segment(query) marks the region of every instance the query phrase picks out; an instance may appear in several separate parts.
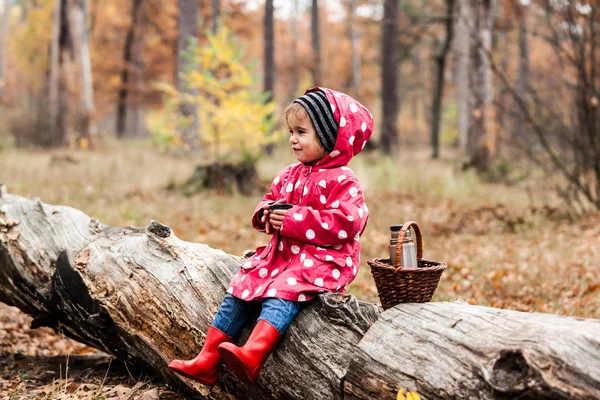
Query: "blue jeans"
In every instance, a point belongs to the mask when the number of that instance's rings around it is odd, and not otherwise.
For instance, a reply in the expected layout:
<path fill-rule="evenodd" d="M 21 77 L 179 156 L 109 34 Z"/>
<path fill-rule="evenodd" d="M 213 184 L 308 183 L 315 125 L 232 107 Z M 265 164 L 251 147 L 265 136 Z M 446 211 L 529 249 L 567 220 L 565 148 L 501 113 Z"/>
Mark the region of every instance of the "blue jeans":
<path fill-rule="evenodd" d="M 243 327 L 246 323 L 251 315 L 260 309 L 260 315 L 257 320 L 265 320 L 278 329 L 279 333 L 283 335 L 301 308 L 301 303 L 277 298 L 268 298 L 261 301 L 245 301 L 235 297 L 228 293 L 225 297 L 213 321 L 212 325 L 234 339 L 238 337 Z"/>

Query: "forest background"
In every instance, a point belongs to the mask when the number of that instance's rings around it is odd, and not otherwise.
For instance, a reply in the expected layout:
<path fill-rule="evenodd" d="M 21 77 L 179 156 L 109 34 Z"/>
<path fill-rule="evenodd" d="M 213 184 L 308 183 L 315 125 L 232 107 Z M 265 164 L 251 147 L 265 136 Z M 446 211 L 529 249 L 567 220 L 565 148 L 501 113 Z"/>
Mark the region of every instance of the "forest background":
<path fill-rule="evenodd" d="M 596 318 L 600 317 L 600 133 L 599 77 L 600 11 L 597 1 L 519 0 L 332 0 L 247 1 L 235 0 L 0 0 L 0 179 L 11 193 L 75 207 L 107 224 L 145 226 L 154 218 L 171 227 L 178 237 L 236 254 L 263 243 L 265 238 L 249 226 L 251 212 L 277 171 L 294 160 L 280 116 L 284 107 L 306 89 L 318 84 L 351 94 L 372 111 L 376 125 L 372 142 L 350 165 L 363 184 L 371 215 L 362 243 L 361 270 L 348 291 L 362 300 L 377 302 L 377 292 L 365 260 L 387 255 L 389 225 L 415 219 L 423 229 L 425 257 L 448 263 L 433 301 L 459 299 L 486 306 Z M 169 397 L 167 387 L 131 375 L 105 357 L 48 329 L 29 329 L 30 319 L 15 308 L 0 304 L 0 398 L 60 397 L 67 398 L 136 396 L 152 388 Z M 66 367 L 69 356 L 83 365 Z M 95 365 L 81 358 L 94 353 Z"/>

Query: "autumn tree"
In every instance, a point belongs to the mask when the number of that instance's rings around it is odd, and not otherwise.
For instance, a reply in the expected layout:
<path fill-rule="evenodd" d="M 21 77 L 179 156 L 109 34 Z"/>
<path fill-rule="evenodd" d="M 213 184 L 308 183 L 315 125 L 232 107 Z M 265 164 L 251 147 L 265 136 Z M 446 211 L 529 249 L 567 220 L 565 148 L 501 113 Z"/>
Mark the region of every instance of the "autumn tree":
<path fill-rule="evenodd" d="M 358 25 L 356 19 L 357 0 L 348 0 L 347 3 L 348 25 L 348 34 L 351 47 L 351 65 L 350 84 L 346 85 L 352 88 L 352 92 L 355 97 L 358 97 L 360 93 L 360 79 L 361 59 L 359 45 L 359 38 Z"/>
<path fill-rule="evenodd" d="M 398 47 L 397 43 L 398 31 L 398 20 L 399 0 L 384 0 L 383 6 L 384 8 L 381 35 L 381 92 L 382 112 L 381 135 L 381 144 L 383 152 L 388 155 L 392 153 L 398 142 L 398 134 L 396 125 L 399 108 L 397 88 L 398 76 Z"/>
<path fill-rule="evenodd" d="M 274 40 L 274 11 L 273 0 L 266 0 L 265 5 L 264 28 L 264 83 L 263 88 L 264 92 L 268 93 L 268 101 L 272 100 L 274 92 L 275 67 L 274 58 L 274 49 L 275 45 Z"/>
<path fill-rule="evenodd" d="M 436 69 L 435 74 L 435 79 L 434 90 L 432 98 L 431 119 L 431 132 L 432 158 L 439 158 L 439 133 L 441 121 L 441 112 L 443 95 L 445 70 L 447 55 L 449 52 L 453 37 L 454 21 L 455 0 L 445 0 L 446 5 L 445 22 L 444 26 L 445 35 L 443 43 L 439 47 L 438 53 L 434 55 Z"/>
<path fill-rule="evenodd" d="M 221 8 L 220 1 L 221 0 L 211 0 L 211 30 L 213 34 L 216 34 L 218 27 L 220 16 L 220 11 L 221 13 L 220 6 Z"/>
<path fill-rule="evenodd" d="M 193 132 L 202 139 L 207 148 L 210 164 L 198 166 L 195 177 L 189 181 L 187 192 L 208 188 L 215 188 L 219 190 L 231 190 L 231 185 L 237 183 L 239 190 L 245 194 L 250 194 L 258 188 L 256 164 L 262 153 L 262 147 L 272 141 L 274 102 L 267 99 L 271 94 L 254 90 L 257 78 L 251 62 L 245 59 L 244 48 L 228 29 L 223 27 L 218 30 L 216 35 L 208 35 L 205 44 L 190 47 L 190 59 L 198 68 L 187 70 L 181 77 L 188 91 L 182 91 L 167 83 L 162 83 L 158 86 L 165 94 L 167 100 L 163 111 L 153 113 L 147 117 L 149 126 L 157 144 L 164 150 L 177 149 L 186 143 L 180 128 L 189 126 L 189 119 L 179 116 L 174 111 L 184 102 L 198 104 L 203 127 Z M 190 91 L 196 94 L 192 97 L 189 95 Z"/>
<path fill-rule="evenodd" d="M 146 0 L 133 0 L 131 11 L 131 22 L 126 35 L 123 54 L 123 64 L 121 70 L 121 86 L 118 93 L 117 110 L 117 121 L 116 132 L 119 137 L 129 136 L 132 137 L 137 137 L 141 136 L 142 122 L 140 116 L 140 107 L 142 83 L 142 67 L 143 63 L 142 56 L 143 35 L 142 34 L 145 21 L 145 10 Z M 129 114 L 133 114 L 133 122 L 131 129 L 127 129 L 127 123 Z M 131 101 L 131 93 L 136 95 L 135 101 Z"/>
<path fill-rule="evenodd" d="M 8 29 L 9 0 L 5 0 L 0 2 L 0 7 L 2 10 L 2 15 L 0 21 L 0 105 L 3 98 L 3 94 L 4 88 L 6 84 L 6 66 L 7 60 L 6 53 Z"/>
<path fill-rule="evenodd" d="M 543 16 L 537 21 L 549 34 L 539 37 L 552 51 L 545 53 L 544 66 L 538 66 L 537 81 L 521 89 L 510 81 L 496 65 L 492 64 L 495 73 L 509 92 L 524 123 L 522 129 L 524 133 L 514 139 L 517 150 L 548 173 L 547 184 L 554 185 L 558 193 L 567 203 L 573 213 L 582 214 L 593 208 L 600 210 L 600 105 L 598 83 L 598 66 L 600 62 L 600 33 L 596 27 L 600 18 L 600 9 L 596 4 L 562 3 L 546 3 L 541 7 L 532 3 L 531 7 L 540 7 L 534 11 Z M 521 96 L 520 90 L 525 90 L 526 96 Z"/>
<path fill-rule="evenodd" d="M 469 10 L 470 19 L 466 24 L 472 36 L 469 45 L 469 72 L 468 77 L 469 87 L 469 115 L 467 133 L 467 143 L 468 165 L 474 167 L 479 171 L 483 171 L 488 168 L 492 154 L 492 142 L 488 136 L 489 132 L 488 123 L 489 104 L 491 97 L 491 91 L 489 60 L 488 56 L 491 44 L 491 24 L 492 20 L 491 7 L 491 0 L 469 0 L 463 3 Z"/>
<path fill-rule="evenodd" d="M 53 132 L 50 144 L 57 147 L 65 144 L 70 130 L 75 129 L 77 137 L 91 141 L 96 134 L 94 96 L 88 34 L 88 5 L 86 0 L 56 0 L 53 19 L 51 50 L 50 83 L 50 94 L 49 99 L 51 128 Z M 69 93 L 74 90 L 78 87 L 77 95 L 79 104 L 76 110 L 69 106 Z M 76 121 L 74 128 L 68 125 L 69 118 Z"/>
<path fill-rule="evenodd" d="M 321 55 L 321 48 L 319 8 L 319 0 L 312 0 L 311 17 L 311 39 L 313 55 L 314 59 L 313 66 L 313 81 L 314 85 L 321 85 L 322 74 Z"/>
<path fill-rule="evenodd" d="M 176 75 L 176 88 L 181 91 L 187 93 L 192 97 L 196 94 L 194 90 L 185 86 L 185 82 L 182 76 L 195 68 L 189 49 L 197 41 L 199 0 L 178 0 L 179 9 L 178 16 L 177 62 Z M 184 129 L 183 138 L 185 144 L 185 148 L 189 150 L 199 148 L 199 139 L 196 133 L 198 129 L 199 125 L 197 105 L 192 102 L 181 102 L 179 112 L 189 123 L 181 128 Z"/>
<path fill-rule="evenodd" d="M 515 0 L 513 5 L 516 12 L 518 24 L 518 39 L 519 55 L 518 74 L 516 86 L 517 95 L 526 103 L 527 88 L 529 85 L 529 55 L 528 32 L 529 19 L 528 14 L 529 4 L 524 4 L 519 0 Z M 519 137 L 525 134 L 525 128 L 524 130 L 525 121 L 522 117 L 521 113 L 517 112 L 512 131 L 512 137 Z"/>

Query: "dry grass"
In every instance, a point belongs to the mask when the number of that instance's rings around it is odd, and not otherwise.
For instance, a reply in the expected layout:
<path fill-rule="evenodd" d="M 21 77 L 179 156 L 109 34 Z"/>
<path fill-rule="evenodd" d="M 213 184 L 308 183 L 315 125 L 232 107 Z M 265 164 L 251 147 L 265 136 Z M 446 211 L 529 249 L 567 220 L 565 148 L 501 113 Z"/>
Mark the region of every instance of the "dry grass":
<path fill-rule="evenodd" d="M 384 256 L 387 251 L 388 225 L 412 219 L 418 221 L 425 234 L 425 258 L 443 260 L 451 266 L 443 276 L 434 300 L 459 298 L 478 304 L 530 311 L 538 311 L 598 318 L 600 314 L 600 217 L 596 214 L 577 221 L 567 219 L 552 194 L 543 188 L 543 180 L 532 178 L 513 186 L 483 183 L 474 173 L 458 171 L 452 153 L 437 161 L 429 160 L 427 151 L 409 151 L 397 161 L 383 160 L 375 154 L 360 155 L 351 165 L 363 184 L 371 214 L 369 224 L 363 237 L 362 268 L 349 291 L 361 299 L 376 301 L 376 291 L 365 260 Z M 209 192 L 189 198 L 166 189 L 169 183 L 180 183 L 190 176 L 198 160 L 168 156 L 153 151 L 146 143 L 109 143 L 94 152 L 7 150 L 0 152 L 0 182 L 6 183 L 11 193 L 39 198 L 48 203 L 68 205 L 77 208 L 107 224 L 117 226 L 130 225 L 145 226 L 152 218 L 172 227 L 176 235 L 185 240 L 205 243 L 236 255 L 267 240 L 248 225 L 251 213 L 260 197 L 222 196 Z M 287 149 L 278 149 L 273 157 L 261 161 L 258 170 L 267 182 L 284 166 L 294 161 Z"/>

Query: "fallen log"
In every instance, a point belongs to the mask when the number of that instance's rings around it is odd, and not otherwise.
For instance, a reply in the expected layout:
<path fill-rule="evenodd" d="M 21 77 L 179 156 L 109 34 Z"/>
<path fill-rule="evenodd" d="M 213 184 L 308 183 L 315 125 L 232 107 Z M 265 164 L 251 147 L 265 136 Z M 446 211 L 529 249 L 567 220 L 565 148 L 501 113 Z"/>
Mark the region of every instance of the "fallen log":
<path fill-rule="evenodd" d="M 224 368 L 217 386 L 210 388 L 180 377 L 166 367 L 169 359 L 194 356 L 201 347 L 206 330 L 218 308 L 227 285 L 244 259 L 206 246 L 179 240 L 167 226 L 153 221 L 145 228 L 107 226 L 70 207 L 54 206 L 10 194 L 0 185 L 0 301 L 17 307 L 34 317 L 33 327 L 50 326 L 79 341 L 112 354 L 133 365 L 151 368 L 180 390 L 199 397 L 222 398 L 300 399 L 393 398 L 400 387 L 418 391 L 425 398 L 454 398 L 503 399 L 513 398 L 600 399 L 600 321 L 470 306 L 463 302 L 416 304 L 405 304 L 383 312 L 378 306 L 358 301 L 352 296 L 325 294 L 303 309 L 264 368 L 257 384 L 247 388 Z"/>

